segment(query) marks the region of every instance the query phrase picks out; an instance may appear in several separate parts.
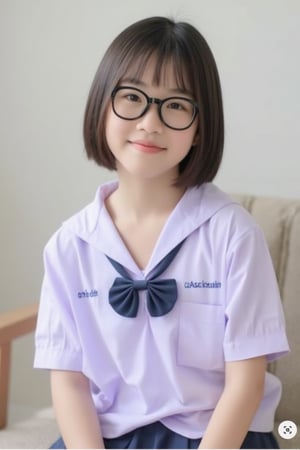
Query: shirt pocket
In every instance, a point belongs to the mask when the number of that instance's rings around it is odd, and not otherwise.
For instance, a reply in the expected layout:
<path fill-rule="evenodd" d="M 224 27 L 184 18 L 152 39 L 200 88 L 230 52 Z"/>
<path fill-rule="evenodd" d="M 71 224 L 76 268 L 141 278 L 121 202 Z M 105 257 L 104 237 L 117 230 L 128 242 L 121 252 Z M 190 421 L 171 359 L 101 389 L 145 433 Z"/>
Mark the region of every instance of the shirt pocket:
<path fill-rule="evenodd" d="M 208 370 L 224 369 L 224 360 L 223 345 L 225 326 L 225 319 L 223 307 L 219 305 L 214 305 L 186 302 L 181 304 L 181 311 L 179 321 L 177 360 L 178 365 L 191 367 Z"/>

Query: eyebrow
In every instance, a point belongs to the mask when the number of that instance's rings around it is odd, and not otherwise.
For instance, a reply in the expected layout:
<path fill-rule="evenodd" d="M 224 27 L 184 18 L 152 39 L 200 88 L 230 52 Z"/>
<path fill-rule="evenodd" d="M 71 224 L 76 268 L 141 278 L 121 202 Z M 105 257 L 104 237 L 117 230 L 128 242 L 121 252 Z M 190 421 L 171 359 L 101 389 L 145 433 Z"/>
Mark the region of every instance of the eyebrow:
<path fill-rule="evenodd" d="M 147 85 L 141 80 L 136 78 L 132 78 L 128 77 L 129 78 L 121 79 L 121 83 L 128 83 L 133 84 L 140 87 L 147 88 Z M 191 91 L 178 87 L 174 88 L 168 88 L 168 89 L 171 93 L 178 94 L 185 94 L 190 96 L 193 97 L 193 95 Z"/>

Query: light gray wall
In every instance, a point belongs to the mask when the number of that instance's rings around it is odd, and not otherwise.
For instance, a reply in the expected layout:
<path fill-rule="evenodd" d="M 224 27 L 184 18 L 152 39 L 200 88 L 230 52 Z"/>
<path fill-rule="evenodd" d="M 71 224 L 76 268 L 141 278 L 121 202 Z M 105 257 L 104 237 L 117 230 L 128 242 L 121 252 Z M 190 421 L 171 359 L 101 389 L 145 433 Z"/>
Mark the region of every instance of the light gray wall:
<path fill-rule="evenodd" d="M 81 134 L 83 111 L 90 84 L 103 52 L 114 36 L 131 22 L 150 15 L 169 15 L 192 22 L 204 33 L 214 52 L 222 80 L 226 120 L 226 142 L 224 162 L 216 181 L 221 188 L 231 191 L 288 197 L 300 197 L 299 169 L 300 165 L 299 141 L 300 77 L 299 51 L 300 43 L 300 1 L 294 0 L 153 0 L 144 3 L 139 0 L 0 0 L 0 103 L 1 231 L 0 236 L 1 310 L 38 300 L 42 274 L 42 250 L 49 237 L 64 219 L 75 212 L 92 199 L 97 185 L 113 175 L 99 168 L 85 159 Z M 33 342 L 30 337 L 19 340 L 14 348 L 13 367 L 12 401 L 17 404 L 38 406 L 49 403 L 48 379 L 45 373 L 32 370 Z"/>

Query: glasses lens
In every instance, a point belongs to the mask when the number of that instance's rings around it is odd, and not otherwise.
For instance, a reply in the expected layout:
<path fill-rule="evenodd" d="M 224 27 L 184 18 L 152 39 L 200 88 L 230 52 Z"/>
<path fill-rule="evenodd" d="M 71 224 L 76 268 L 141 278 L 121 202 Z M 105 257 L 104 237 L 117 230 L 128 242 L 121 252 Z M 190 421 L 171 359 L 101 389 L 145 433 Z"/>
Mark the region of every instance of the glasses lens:
<path fill-rule="evenodd" d="M 173 97 L 161 101 L 158 106 L 160 117 L 164 124 L 169 127 L 175 129 L 180 130 L 188 128 L 192 123 L 196 114 L 196 107 L 193 101 L 182 97 Z M 148 107 L 148 97 L 141 91 L 137 89 L 128 87 L 119 87 L 113 92 L 112 99 L 114 112 L 120 117 L 124 119 L 131 120 L 139 118 L 144 114 Z"/>
<path fill-rule="evenodd" d="M 117 90 L 113 98 L 113 106 L 116 114 L 125 119 L 134 119 L 140 117 L 148 106 L 147 99 L 143 93 L 133 88 L 121 88 Z"/>
<path fill-rule="evenodd" d="M 176 129 L 182 129 L 186 128 L 190 126 L 195 116 L 195 107 L 192 101 L 179 97 L 175 97 L 167 99 L 163 103 L 161 109 L 161 116 L 164 122 L 170 127 Z"/>

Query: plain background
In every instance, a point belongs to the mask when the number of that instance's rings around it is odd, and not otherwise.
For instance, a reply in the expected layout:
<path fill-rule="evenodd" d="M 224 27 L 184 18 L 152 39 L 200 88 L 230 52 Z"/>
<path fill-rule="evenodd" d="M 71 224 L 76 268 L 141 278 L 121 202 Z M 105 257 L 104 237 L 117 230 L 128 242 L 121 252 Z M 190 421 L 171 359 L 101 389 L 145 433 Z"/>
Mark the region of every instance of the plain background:
<path fill-rule="evenodd" d="M 299 52 L 300 44 L 300 0 L 108 0 L 0 0 L 0 159 L 1 231 L 0 235 L 1 311 L 38 300 L 43 273 L 42 254 L 45 243 L 61 222 L 92 200 L 98 184 L 116 175 L 95 166 L 85 158 L 82 137 L 82 120 L 86 99 L 94 73 L 105 50 L 115 36 L 125 27 L 135 21 L 151 15 L 165 15 L 191 22 L 204 34 L 212 49 L 218 65 L 223 88 L 226 129 L 225 155 L 221 169 L 215 181 L 218 186 L 227 191 L 272 196 L 300 198 L 299 170 L 300 166 L 300 90 L 299 86 L 300 74 Z M 25 416 L 29 409 L 49 404 L 50 400 L 47 372 L 32 370 L 33 336 L 19 339 L 14 347 L 13 358 L 13 380 L 11 388 L 11 400 Z"/>

